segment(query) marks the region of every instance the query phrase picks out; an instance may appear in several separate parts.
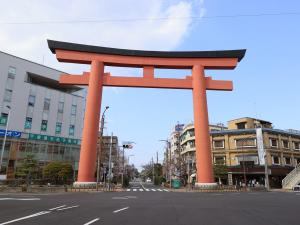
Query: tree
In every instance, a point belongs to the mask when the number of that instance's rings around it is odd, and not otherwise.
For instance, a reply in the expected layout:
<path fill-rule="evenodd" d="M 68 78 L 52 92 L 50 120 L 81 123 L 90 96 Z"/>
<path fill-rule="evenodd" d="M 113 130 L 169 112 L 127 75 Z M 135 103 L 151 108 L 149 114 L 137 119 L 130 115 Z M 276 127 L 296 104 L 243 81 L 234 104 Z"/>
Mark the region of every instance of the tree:
<path fill-rule="evenodd" d="M 49 179 L 50 181 L 55 183 L 55 184 L 63 182 L 64 184 L 68 179 L 72 178 L 73 170 L 72 165 L 68 164 L 69 163 L 56 162 L 52 162 L 45 166 L 44 169 L 44 177 Z"/>
<path fill-rule="evenodd" d="M 228 167 L 226 165 L 220 164 L 215 164 L 213 167 L 215 179 L 227 179 L 228 173 Z"/>
<path fill-rule="evenodd" d="M 26 178 L 28 183 L 30 179 L 34 178 L 37 179 L 39 174 L 39 169 L 37 161 L 34 157 L 34 155 L 26 155 L 26 157 L 24 159 L 23 164 L 19 167 L 17 168 L 16 177 L 20 177 L 24 179 Z"/>

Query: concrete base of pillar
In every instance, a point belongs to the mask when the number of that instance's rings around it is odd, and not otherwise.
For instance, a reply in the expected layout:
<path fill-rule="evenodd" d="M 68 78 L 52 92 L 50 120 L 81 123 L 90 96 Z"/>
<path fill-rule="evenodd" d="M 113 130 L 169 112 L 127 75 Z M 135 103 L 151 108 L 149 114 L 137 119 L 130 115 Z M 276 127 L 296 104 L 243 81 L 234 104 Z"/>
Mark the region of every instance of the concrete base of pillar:
<path fill-rule="evenodd" d="M 96 184 L 98 183 L 94 182 L 77 182 L 79 181 L 73 183 L 73 187 L 78 188 L 96 188 L 97 185 Z"/>
<path fill-rule="evenodd" d="M 216 189 L 218 185 L 217 183 L 195 183 L 195 188 L 202 189 Z"/>

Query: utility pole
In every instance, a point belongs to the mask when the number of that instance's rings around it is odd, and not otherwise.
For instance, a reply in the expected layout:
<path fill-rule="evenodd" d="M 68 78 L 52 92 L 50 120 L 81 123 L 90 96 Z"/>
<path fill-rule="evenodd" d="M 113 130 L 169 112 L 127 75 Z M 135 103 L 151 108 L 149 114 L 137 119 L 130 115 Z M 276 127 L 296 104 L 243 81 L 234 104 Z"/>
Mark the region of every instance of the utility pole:
<path fill-rule="evenodd" d="M 154 184 L 155 175 L 154 177 L 155 170 L 154 167 L 154 161 L 152 156 L 152 168 L 153 172 L 152 170 L 153 183 Z"/>
<path fill-rule="evenodd" d="M 97 190 L 98 192 L 98 187 L 100 172 L 100 162 L 101 152 L 102 142 L 103 132 L 105 120 L 105 113 L 108 108 L 109 110 L 109 106 L 106 106 L 105 109 L 102 114 L 100 125 L 100 130 L 99 145 L 97 155 L 97 175 L 96 180 Z"/>
<path fill-rule="evenodd" d="M 112 144 L 113 140 L 112 142 L 113 138 L 113 133 L 111 133 L 110 149 L 109 154 L 109 191 L 111 188 L 111 178 L 112 172 L 111 161 L 112 147 L 113 142 Z"/>
<path fill-rule="evenodd" d="M 156 164 L 158 164 L 158 150 L 156 153 L 156 159 L 157 157 Z"/>

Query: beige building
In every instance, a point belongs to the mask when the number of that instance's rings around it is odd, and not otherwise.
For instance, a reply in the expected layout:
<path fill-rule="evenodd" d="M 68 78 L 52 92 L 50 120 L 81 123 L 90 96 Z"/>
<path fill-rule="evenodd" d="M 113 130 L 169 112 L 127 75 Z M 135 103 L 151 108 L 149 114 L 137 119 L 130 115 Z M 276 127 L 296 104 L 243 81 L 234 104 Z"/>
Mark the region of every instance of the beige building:
<path fill-rule="evenodd" d="M 257 146 L 256 128 L 261 127 L 263 136 L 263 144 L 266 155 L 270 181 L 270 185 L 274 187 L 280 186 L 282 180 L 300 161 L 300 132 L 293 130 L 284 130 L 274 129 L 271 122 L 247 117 L 228 121 L 228 129 L 219 128 L 221 130 L 211 130 L 211 134 L 212 160 L 214 164 L 222 164 L 227 165 L 229 173 L 228 180 L 223 182 L 234 184 L 238 182 L 243 182 L 246 175 L 246 181 L 264 183 L 264 165 L 261 165 Z M 183 158 L 191 158 L 195 160 L 194 128 L 192 124 L 188 124 L 184 129 L 181 135 L 181 154 Z"/>

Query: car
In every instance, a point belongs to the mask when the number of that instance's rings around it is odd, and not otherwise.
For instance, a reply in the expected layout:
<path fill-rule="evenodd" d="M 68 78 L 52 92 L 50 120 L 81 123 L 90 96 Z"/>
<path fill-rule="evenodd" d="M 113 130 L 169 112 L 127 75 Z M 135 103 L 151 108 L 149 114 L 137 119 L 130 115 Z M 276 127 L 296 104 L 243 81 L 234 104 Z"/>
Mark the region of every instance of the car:
<path fill-rule="evenodd" d="M 149 178 L 147 178 L 146 181 L 147 183 L 151 183 L 151 179 Z"/>

